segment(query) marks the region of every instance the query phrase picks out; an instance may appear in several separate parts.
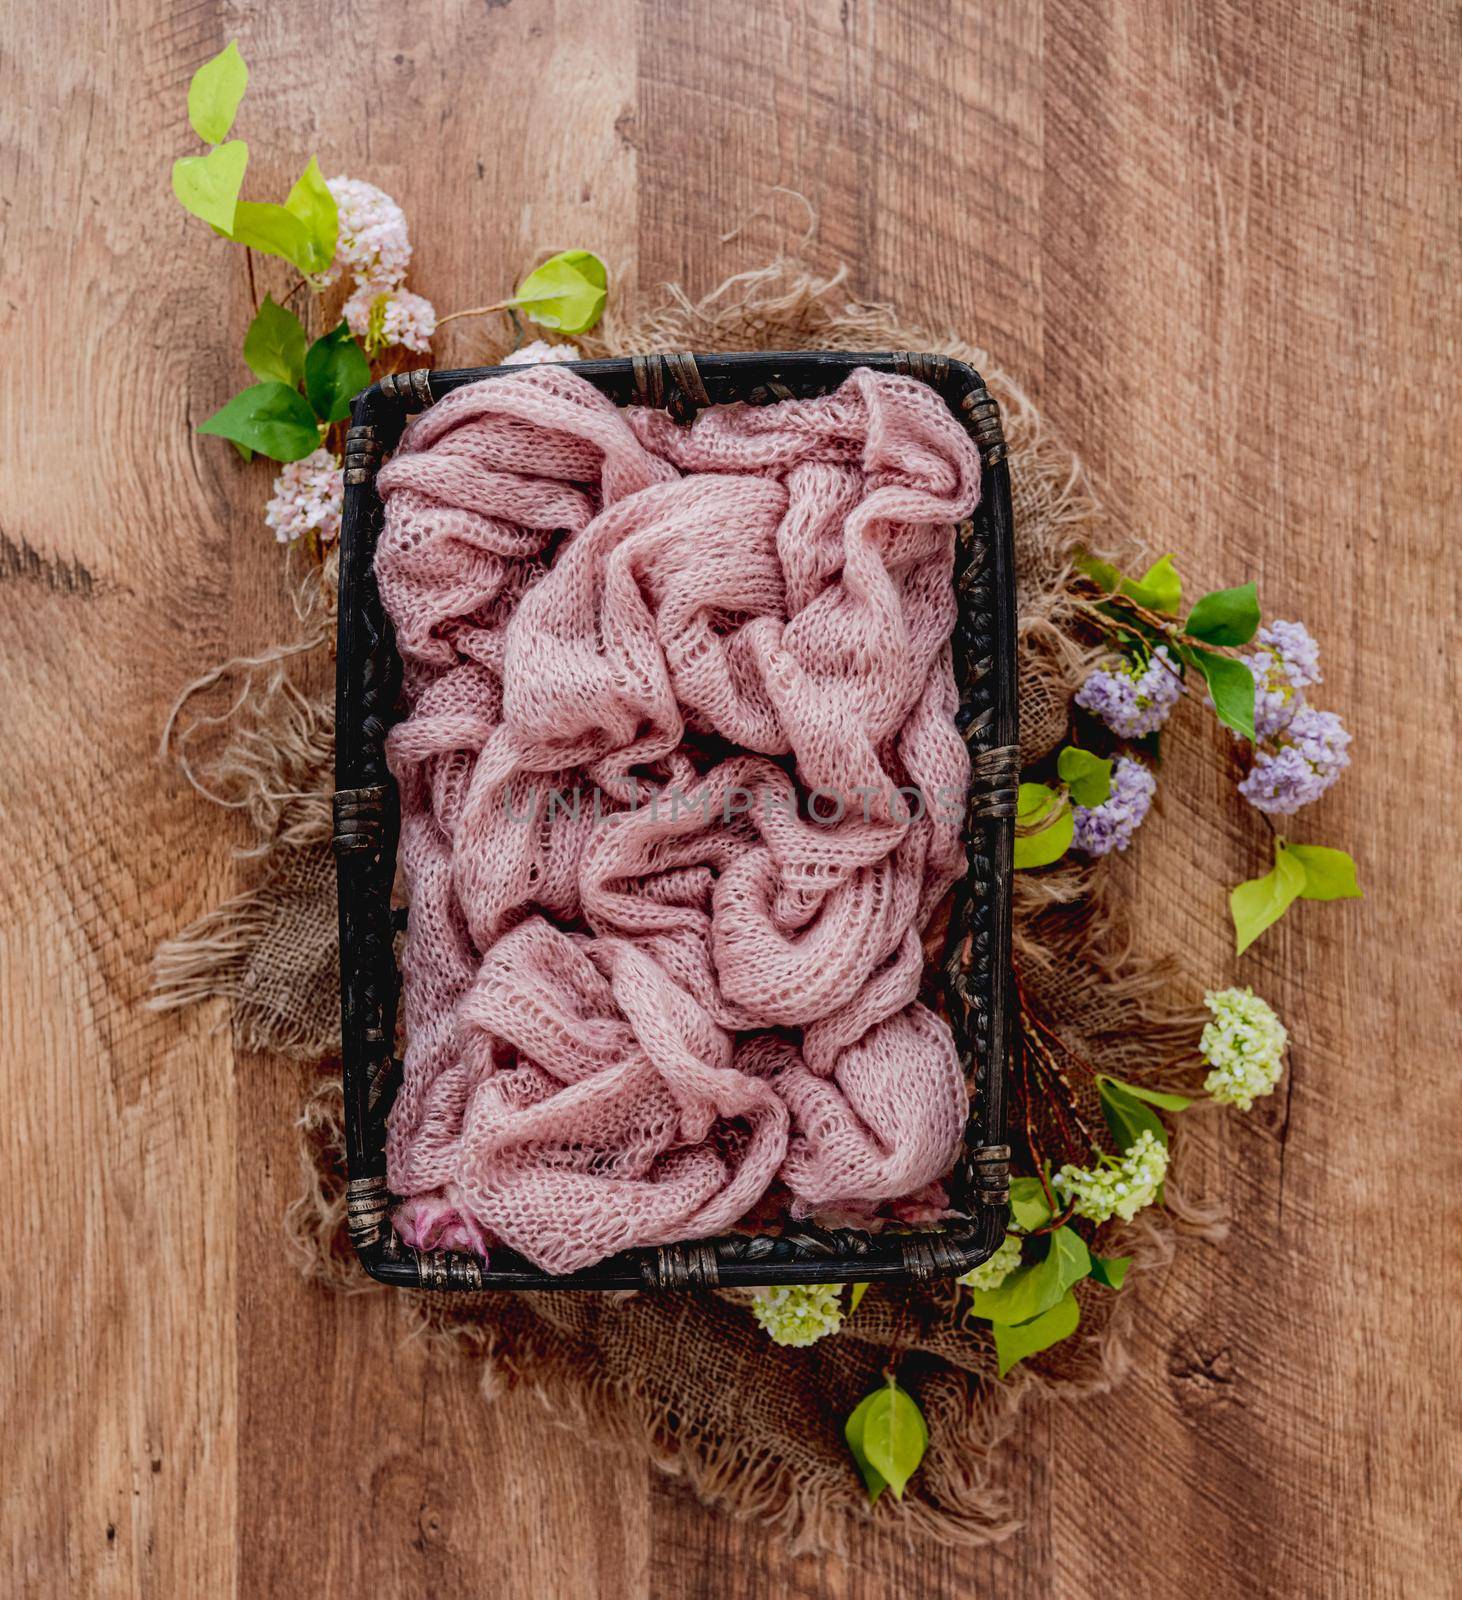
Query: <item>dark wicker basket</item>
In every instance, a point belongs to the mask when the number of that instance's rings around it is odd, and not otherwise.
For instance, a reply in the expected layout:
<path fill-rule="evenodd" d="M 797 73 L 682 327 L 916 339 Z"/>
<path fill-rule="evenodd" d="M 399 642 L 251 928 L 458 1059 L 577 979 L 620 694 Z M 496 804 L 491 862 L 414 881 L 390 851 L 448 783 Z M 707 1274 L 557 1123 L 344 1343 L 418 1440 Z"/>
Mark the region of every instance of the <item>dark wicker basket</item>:
<path fill-rule="evenodd" d="M 372 562 L 383 517 L 375 473 L 399 439 L 406 417 L 463 385 L 512 373 L 522 368 L 416 371 L 382 379 L 356 398 L 347 442 L 338 621 L 337 737 L 334 848 L 338 862 L 349 1229 L 362 1263 L 371 1276 L 394 1285 L 455 1290 L 551 1288 L 654 1289 L 694 1285 L 926 1280 L 960 1274 L 990 1256 L 1003 1237 L 1007 1214 L 1009 1149 L 1003 1144 L 1007 1060 L 1015 1044 L 1010 946 L 1012 847 L 1018 771 L 1013 550 L 1009 480 L 998 410 L 976 371 L 940 355 L 810 352 L 697 356 L 682 354 L 575 363 L 573 369 L 617 403 L 663 407 L 682 421 L 704 406 L 742 401 L 755 404 L 828 393 L 858 367 L 911 376 L 934 387 L 976 441 L 984 463 L 982 497 L 974 517 L 958 530 L 955 579 L 961 611 L 953 642 L 961 702 L 959 722 L 972 752 L 974 773 L 967 814 L 970 869 L 955 896 L 941 980 L 947 1011 L 973 1092 L 964 1150 L 949 1185 L 956 1216 L 936 1228 L 869 1233 L 792 1224 L 778 1236 L 736 1234 L 625 1252 L 584 1271 L 554 1277 L 507 1250 L 494 1250 L 489 1264 L 467 1253 L 415 1251 L 399 1243 L 390 1225 L 384 1125 L 402 1073 L 395 1051 L 399 976 L 394 945 L 402 917 L 391 906 L 398 828 L 398 795 L 383 754 L 383 737 L 398 711 L 401 665 L 378 595 Z"/>

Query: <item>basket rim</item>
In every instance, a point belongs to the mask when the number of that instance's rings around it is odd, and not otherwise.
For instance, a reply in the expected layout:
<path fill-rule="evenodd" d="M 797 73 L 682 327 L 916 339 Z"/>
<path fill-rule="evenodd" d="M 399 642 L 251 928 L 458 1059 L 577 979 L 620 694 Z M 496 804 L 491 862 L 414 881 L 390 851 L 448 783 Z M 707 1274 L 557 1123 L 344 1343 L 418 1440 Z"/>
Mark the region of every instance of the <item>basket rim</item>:
<path fill-rule="evenodd" d="M 741 402 L 759 404 L 826 393 L 859 367 L 904 375 L 934 387 L 976 442 L 982 461 L 981 500 L 957 539 L 955 583 L 961 605 L 954 643 L 961 698 L 960 724 L 976 758 L 965 832 L 971 868 L 958 886 L 942 978 L 971 1092 L 971 1114 L 957 1175 L 962 1214 L 936 1226 L 871 1233 L 794 1224 L 777 1235 L 731 1235 L 628 1250 L 577 1273 L 551 1275 L 504 1248 L 489 1257 L 405 1247 L 391 1228 L 385 1165 L 385 1119 L 402 1069 L 394 1050 L 399 984 L 391 903 L 398 816 L 395 784 L 385 764 L 383 744 L 400 688 L 400 662 L 374 579 L 373 556 L 383 514 L 374 476 L 412 414 L 467 384 L 525 372 L 523 365 L 412 371 L 375 381 L 355 399 L 346 447 L 337 616 L 337 726 L 334 846 L 338 870 L 348 1226 L 356 1253 L 370 1277 L 397 1286 L 473 1292 L 488 1289 L 616 1289 L 859 1281 L 910 1282 L 959 1275 L 990 1256 L 1005 1236 L 1010 1155 L 1003 1132 L 1006 1088 L 1015 1038 L 1010 905 L 1018 724 L 1015 690 L 1014 548 L 1008 464 L 997 404 L 974 368 L 945 355 L 915 352 L 792 351 L 652 354 L 564 363 L 617 403 L 654 405 L 683 421 L 705 406 Z"/>

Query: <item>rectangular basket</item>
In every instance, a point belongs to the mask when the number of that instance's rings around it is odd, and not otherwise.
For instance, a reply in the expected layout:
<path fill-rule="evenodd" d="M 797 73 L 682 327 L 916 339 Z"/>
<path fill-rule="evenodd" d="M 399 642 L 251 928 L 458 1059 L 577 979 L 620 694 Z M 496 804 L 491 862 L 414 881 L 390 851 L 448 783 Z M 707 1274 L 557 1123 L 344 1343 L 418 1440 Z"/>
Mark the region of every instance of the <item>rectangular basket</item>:
<path fill-rule="evenodd" d="M 991 1255 L 1003 1237 L 1007 1214 L 1009 1151 L 1003 1139 L 1007 1066 L 1015 1041 L 1010 955 L 1012 846 L 1018 772 L 1013 545 L 1008 467 L 997 407 L 975 370 L 939 354 L 805 352 L 716 355 L 675 354 L 573 363 L 572 369 L 618 404 L 662 407 L 683 422 L 704 406 L 816 396 L 835 390 L 856 367 L 908 376 L 932 386 L 973 437 L 983 461 L 980 506 L 957 531 L 955 580 L 960 612 L 952 644 L 961 701 L 958 721 L 972 753 L 973 774 L 965 830 L 971 866 L 955 893 L 940 984 L 972 1098 L 962 1155 L 948 1184 L 955 1216 L 934 1228 L 877 1232 L 789 1224 L 779 1235 L 731 1235 L 626 1251 L 582 1272 L 553 1276 L 508 1250 L 494 1250 L 488 1263 L 470 1254 L 408 1249 L 391 1230 L 385 1151 L 386 1118 L 402 1076 L 396 1045 L 399 975 L 394 943 L 403 918 L 391 905 L 398 832 L 398 794 L 384 757 L 384 735 L 399 713 L 401 664 L 378 593 L 372 562 L 384 515 L 375 473 L 399 440 L 406 418 L 462 385 L 523 371 L 521 367 L 411 372 L 380 379 L 355 400 L 347 443 L 339 586 L 334 850 L 338 864 L 349 1232 L 366 1272 L 389 1285 L 451 1290 L 577 1288 L 605 1290 L 852 1281 L 922 1281 L 961 1274 Z"/>

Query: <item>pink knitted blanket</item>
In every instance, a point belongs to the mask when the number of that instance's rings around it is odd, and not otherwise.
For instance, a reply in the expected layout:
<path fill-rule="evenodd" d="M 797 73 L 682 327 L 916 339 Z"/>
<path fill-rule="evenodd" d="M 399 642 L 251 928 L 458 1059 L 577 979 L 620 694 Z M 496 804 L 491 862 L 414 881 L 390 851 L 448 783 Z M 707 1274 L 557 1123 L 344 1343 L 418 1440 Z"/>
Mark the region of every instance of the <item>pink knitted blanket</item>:
<path fill-rule="evenodd" d="M 922 925 L 963 866 L 961 825 L 968 773 L 951 670 L 953 523 L 978 500 L 979 456 L 939 398 L 917 381 L 858 371 L 826 399 L 708 409 L 687 429 L 655 410 L 620 410 L 568 370 L 548 364 L 453 392 L 414 422 L 378 480 L 387 511 L 375 568 L 402 655 L 410 713 L 387 741 L 402 804 L 400 857 L 411 906 L 403 962 L 406 1063 L 387 1138 L 398 1233 L 417 1247 L 513 1248 L 552 1272 L 580 1269 L 619 1249 L 723 1232 L 752 1213 L 865 1219 L 934 1204 L 959 1147 L 967 1096 L 948 1026 L 918 1002 Z"/>

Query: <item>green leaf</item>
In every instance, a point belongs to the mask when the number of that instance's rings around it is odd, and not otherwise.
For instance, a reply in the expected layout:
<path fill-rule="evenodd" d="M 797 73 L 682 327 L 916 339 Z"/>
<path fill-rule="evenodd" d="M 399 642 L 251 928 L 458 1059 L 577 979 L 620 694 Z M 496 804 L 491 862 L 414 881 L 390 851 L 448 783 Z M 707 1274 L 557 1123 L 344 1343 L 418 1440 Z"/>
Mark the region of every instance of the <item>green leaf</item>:
<path fill-rule="evenodd" d="M 1323 901 L 1364 897 L 1358 884 L 1355 861 L 1347 852 L 1327 847 L 1310 845 L 1290 845 L 1281 843 L 1280 850 L 1299 862 L 1305 870 L 1305 883 L 1300 892 L 1300 898 Z"/>
<path fill-rule="evenodd" d="M 1016 869 L 1028 869 L 1050 864 L 1060 858 L 1070 846 L 1074 835 L 1074 820 L 1069 806 L 1063 797 L 1047 785 L 1035 783 L 1020 783 L 1018 792 L 1017 833 L 1014 842 L 1014 865 Z M 1022 834 L 1021 829 L 1033 830 Z"/>
<path fill-rule="evenodd" d="M 1010 1200 L 1012 1219 L 1016 1226 L 1028 1233 L 1043 1226 L 1051 1220 L 1052 1213 L 1040 1180 L 1034 1177 L 1018 1177 L 1010 1183 Z"/>
<path fill-rule="evenodd" d="M 996 1323 L 1011 1324 L 1028 1320 L 1048 1309 L 1059 1299 L 1063 1291 L 1055 1272 L 1046 1269 L 1048 1258 L 1018 1267 L 997 1288 L 972 1290 L 968 1314 Z"/>
<path fill-rule="evenodd" d="M 922 1460 L 928 1441 L 927 1427 L 919 1407 L 901 1387 L 891 1381 L 862 1402 L 854 1415 L 863 1412 L 859 1438 L 863 1460 L 900 1500 L 906 1484 Z"/>
<path fill-rule="evenodd" d="M 217 145 L 227 138 L 248 82 L 248 72 L 235 41 L 231 41 L 224 50 L 200 67 L 191 79 L 187 100 L 189 122 L 196 133 L 206 144 Z"/>
<path fill-rule="evenodd" d="M 869 1286 L 868 1282 L 857 1282 L 852 1285 L 848 1313 L 850 1317 L 857 1309 Z"/>
<path fill-rule="evenodd" d="M 1079 1308 L 1073 1294 L 1068 1291 L 1052 1308 L 1023 1324 L 1013 1325 L 995 1324 L 993 1329 L 999 1375 L 1003 1378 L 1015 1364 L 1060 1342 L 1075 1332 L 1080 1320 Z"/>
<path fill-rule="evenodd" d="M 1148 609 L 1165 614 L 1176 615 L 1181 605 L 1182 592 L 1181 579 L 1174 567 L 1172 555 L 1166 555 L 1152 565 L 1139 581 L 1123 580 L 1119 591 Z"/>
<path fill-rule="evenodd" d="M 1183 648 L 1182 655 L 1203 675 L 1213 699 L 1216 713 L 1220 721 L 1252 742 L 1255 738 L 1255 684 L 1251 669 L 1241 660 L 1191 646 Z"/>
<path fill-rule="evenodd" d="M 1129 1257 L 1103 1257 L 1093 1254 L 1092 1261 L 1091 1276 L 1093 1280 L 1117 1292 L 1122 1288 L 1133 1258 Z"/>
<path fill-rule="evenodd" d="M 296 461 L 311 453 L 319 445 L 319 431 L 309 404 L 298 391 L 280 382 L 263 382 L 239 393 L 198 428 L 200 433 L 220 436 L 281 462 Z"/>
<path fill-rule="evenodd" d="M 1307 868 L 1295 856 L 1294 851 L 1281 842 L 1276 843 L 1275 867 L 1262 877 L 1242 882 L 1231 891 L 1230 904 L 1236 939 L 1236 954 L 1242 954 L 1265 930 L 1282 917 L 1294 900 L 1303 893 L 1307 880 Z"/>
<path fill-rule="evenodd" d="M 1074 1229 L 1063 1225 L 1049 1234 L 1050 1248 L 1045 1263 L 1055 1274 L 1063 1290 L 1090 1274 L 1090 1255 L 1084 1240 Z"/>
<path fill-rule="evenodd" d="M 304 374 L 306 393 L 320 419 L 328 423 L 342 420 L 350 414 L 351 400 L 370 383 L 370 368 L 364 353 L 351 335 L 348 325 L 342 321 L 335 329 L 314 342 L 305 357 Z"/>
<path fill-rule="evenodd" d="M 1251 582 L 1239 587 L 1211 592 L 1200 599 L 1190 613 L 1182 631 L 1191 637 L 1216 646 L 1240 646 L 1250 641 L 1259 627 L 1260 615 L 1255 584 Z"/>
<path fill-rule="evenodd" d="M 230 233 L 236 222 L 237 212 L 242 209 L 238 201 L 248 159 L 248 145 L 240 139 L 219 146 L 202 156 L 181 158 L 173 163 L 172 185 L 175 196 L 185 209 L 226 234 Z"/>
<path fill-rule="evenodd" d="M 1166 1147 L 1168 1143 L 1167 1129 L 1156 1112 L 1113 1080 L 1102 1078 L 1098 1084 L 1100 1102 L 1107 1125 L 1119 1152 L 1124 1152 L 1132 1147 L 1144 1131 L 1149 1131 Z"/>
<path fill-rule="evenodd" d="M 315 272 L 316 247 L 307 227 L 300 219 L 282 206 L 270 203 L 239 202 L 231 226 L 221 230 L 236 242 L 261 252 L 287 260 L 303 274 L 310 275 Z"/>
<path fill-rule="evenodd" d="M 973 1291 L 970 1302 L 970 1314 L 999 1324 L 1021 1323 L 1041 1314 L 1057 1303 L 1063 1294 L 1090 1271 L 1089 1251 L 1081 1236 L 1064 1224 L 1050 1233 L 1048 1252 L 1042 1260 L 1019 1267 L 996 1289 Z"/>
<path fill-rule="evenodd" d="M 299 318 L 291 311 L 277 304 L 267 293 L 264 301 L 246 333 L 243 345 L 243 356 L 251 371 L 262 380 L 274 380 L 296 388 L 304 378 L 306 335 Z"/>
<path fill-rule="evenodd" d="M 607 273 L 604 263 L 593 253 L 581 250 L 571 250 L 555 255 L 527 276 L 520 285 L 512 302 L 531 320 L 545 327 L 571 335 L 586 332 L 599 320 L 607 295 Z"/>
<path fill-rule="evenodd" d="M 338 206 L 323 177 L 316 159 L 312 157 L 307 167 L 286 198 L 284 209 L 301 223 L 309 240 L 308 265 L 296 260 L 302 271 L 312 276 L 324 272 L 333 262 L 338 240 Z"/>
<path fill-rule="evenodd" d="M 885 1478 L 869 1463 L 864 1444 L 864 1435 L 867 1418 L 873 1401 L 883 1391 L 879 1390 L 869 1395 L 855 1407 L 845 1423 L 844 1432 L 845 1440 L 864 1481 L 870 1504 L 876 1504 L 884 1489 L 888 1486 Z"/>
<path fill-rule="evenodd" d="M 1099 1075 L 1104 1082 L 1110 1083 L 1133 1098 L 1167 1110 L 1177 1112 L 1188 1108 L 1193 1102 L 1192 1098 L 1171 1092 L 1161 1091 Z"/>
<path fill-rule="evenodd" d="M 1071 800 L 1078 805 L 1089 808 L 1099 805 L 1110 796 L 1112 760 L 1097 757 L 1090 752 L 1075 746 L 1067 746 L 1059 753 L 1057 765 L 1059 775 L 1067 786 Z"/>

